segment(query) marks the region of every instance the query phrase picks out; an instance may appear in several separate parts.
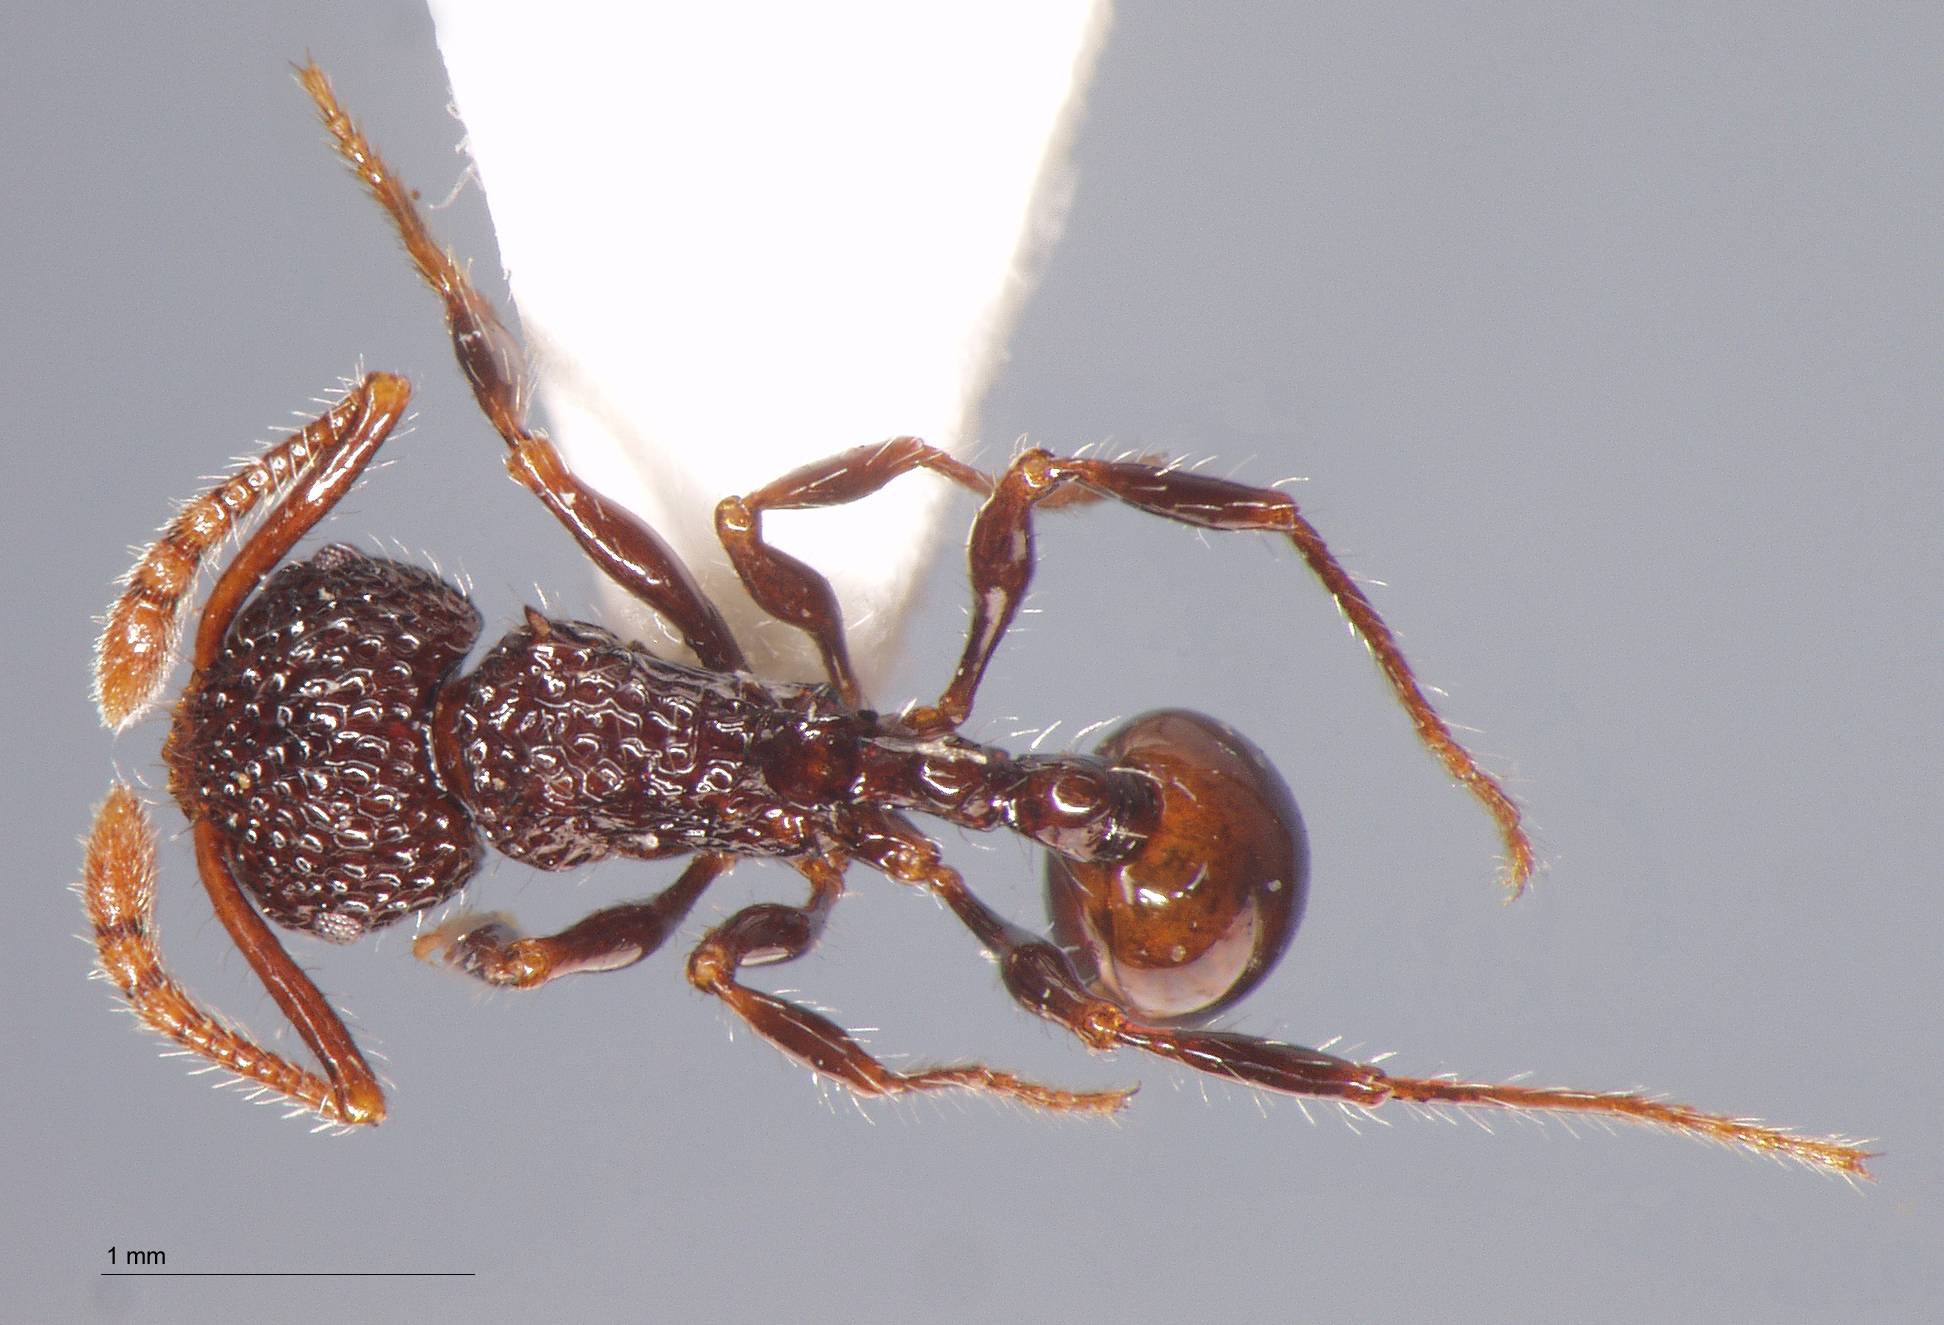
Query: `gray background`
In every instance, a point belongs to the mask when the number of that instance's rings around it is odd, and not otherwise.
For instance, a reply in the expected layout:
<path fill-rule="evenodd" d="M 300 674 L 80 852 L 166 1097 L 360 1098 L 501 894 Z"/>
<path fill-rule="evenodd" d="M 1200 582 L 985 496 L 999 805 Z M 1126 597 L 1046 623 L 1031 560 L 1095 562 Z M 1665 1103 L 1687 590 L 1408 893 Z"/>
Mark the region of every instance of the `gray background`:
<path fill-rule="evenodd" d="M 964 1318 L 1910 1319 L 1937 1294 L 1940 1233 L 1937 838 L 1940 778 L 1939 24 L 1930 6 L 1655 7 L 1595 18 L 1543 6 L 1388 12 L 1126 6 L 1103 57 L 1071 225 L 989 402 L 985 437 L 1210 451 L 1250 478 L 1312 477 L 1298 496 L 1406 636 L 1411 655 L 1528 804 L 1553 869 L 1517 908 L 1497 904 L 1487 823 L 1422 753 L 1326 601 L 1283 551 L 1096 511 L 1048 532 L 1038 608 L 983 692 L 983 734 L 1186 703 L 1242 722 L 1280 763 L 1310 818 L 1317 883 L 1296 951 L 1234 1021 L 1255 1032 L 1397 1051 L 1400 1069 L 1660 1089 L 1698 1104 L 1881 1138 L 1880 1184 L 1865 1190 L 1653 1134 L 1583 1135 L 1498 1118 L 1494 1135 L 1400 1115 L 1361 1132 L 1140 1060 L 1098 1060 L 1010 1007 L 966 938 L 923 900 L 861 877 L 820 954 L 779 976 L 916 1059 L 979 1056 L 1062 1083 L 1146 1083 L 1122 1125 L 1070 1125 L 958 1098 L 855 1110 L 755 1043 L 681 981 L 677 956 L 526 997 L 487 997 L 410 960 L 399 938 L 347 951 L 299 950 L 389 1066 L 394 1119 L 374 1134 L 327 1140 L 185 1079 L 85 981 L 75 842 L 115 766 L 159 786 L 159 722 L 111 742 L 86 701 L 93 614 L 169 503 L 360 361 L 414 376 L 420 423 L 330 526 L 336 537 L 399 539 L 471 574 L 492 622 L 544 587 L 570 612 L 589 601 L 584 566 L 541 510 L 509 484 L 451 366 L 432 305 L 327 153 L 284 63 L 312 51 L 405 174 L 438 198 L 461 169 L 428 20 L 404 6 L 38 14 L 9 19 L 4 70 L 5 390 L 10 478 L 5 676 L 13 887 L 5 971 L 6 1292 L 14 1319 L 199 1320 L 237 1308 L 285 1320 L 517 1313 Z M 164 862 L 164 941 L 191 986 L 264 1031 L 277 1019 L 207 913 L 178 833 Z M 646 888 L 666 870 L 623 863 L 565 881 L 496 866 L 473 895 L 544 926 Z M 109 1246 L 166 1249 L 172 1270 L 474 1270 L 476 1279 L 101 1280 Z M 934 688 L 955 646 L 963 589 L 951 564 L 935 573 L 892 699 Z M 1012 843 L 951 843 L 979 887 L 1016 916 L 1037 915 L 1036 862 Z M 436 224 L 494 272 L 482 206 L 472 194 Z M 779 872 L 743 869 L 691 925 L 793 884 Z"/>

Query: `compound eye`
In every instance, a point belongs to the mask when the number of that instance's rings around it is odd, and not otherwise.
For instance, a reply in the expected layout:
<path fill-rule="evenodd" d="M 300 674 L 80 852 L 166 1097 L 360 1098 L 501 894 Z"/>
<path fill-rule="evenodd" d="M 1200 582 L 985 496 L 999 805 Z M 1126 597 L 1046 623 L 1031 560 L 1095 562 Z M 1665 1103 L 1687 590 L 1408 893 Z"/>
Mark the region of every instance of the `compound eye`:
<path fill-rule="evenodd" d="M 1047 870 L 1049 908 L 1056 941 L 1090 954 L 1096 966 L 1095 991 L 1154 1021 L 1199 1021 L 1219 1012 L 1246 994 L 1279 960 L 1300 922 L 1307 894 L 1307 843 L 1300 815 L 1287 786 L 1259 749 L 1232 727 L 1186 710 L 1160 710 L 1136 717 L 1113 730 L 1095 751 L 1112 765 L 1142 772 L 1157 786 L 1160 807 L 1156 826 L 1132 856 L 1110 863 L 1072 861 L 1049 852 Z"/>

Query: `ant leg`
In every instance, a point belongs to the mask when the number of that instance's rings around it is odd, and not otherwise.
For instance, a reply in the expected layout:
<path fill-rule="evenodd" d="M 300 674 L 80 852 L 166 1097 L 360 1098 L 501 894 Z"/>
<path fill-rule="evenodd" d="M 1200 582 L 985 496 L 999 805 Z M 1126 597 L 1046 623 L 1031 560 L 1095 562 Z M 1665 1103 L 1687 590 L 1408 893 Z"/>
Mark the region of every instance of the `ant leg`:
<path fill-rule="evenodd" d="M 845 641 L 840 610 L 827 579 L 821 573 L 765 542 L 760 521 L 764 510 L 825 508 L 860 500 L 914 469 L 928 469 L 983 497 L 991 497 L 995 482 L 989 475 L 914 437 L 896 437 L 881 443 L 862 446 L 800 468 L 745 497 L 728 497 L 716 507 L 717 534 L 747 591 L 765 612 L 808 633 L 819 649 L 828 678 L 851 708 L 864 706 Z M 1045 503 L 1050 508 L 1096 501 L 1097 494 L 1072 486 Z"/>
<path fill-rule="evenodd" d="M 533 385 L 520 344 L 452 256 L 433 239 L 404 185 L 338 103 L 327 77 L 315 64 L 299 67 L 298 80 L 313 99 L 338 152 L 389 217 L 422 280 L 442 299 L 456 356 L 479 405 L 509 448 L 506 463 L 512 477 L 533 492 L 605 574 L 668 620 L 703 665 L 716 670 L 743 670 L 746 659 L 723 618 L 671 547 L 653 529 L 574 478 L 549 438 L 526 424 Z"/>
<path fill-rule="evenodd" d="M 366 377 L 319 417 L 245 463 L 226 480 L 185 504 L 124 577 L 124 590 L 109 611 L 97 651 L 94 693 L 105 724 L 120 731 L 150 709 L 173 663 L 196 578 L 214 551 L 262 501 L 288 490 L 300 477 L 319 476 L 300 513 L 278 512 L 235 560 L 208 604 L 196 644 L 196 666 L 202 667 L 213 657 L 235 611 L 257 581 L 348 488 L 401 417 L 410 399 L 410 384 L 401 377 L 377 372 Z"/>
<path fill-rule="evenodd" d="M 762 512 L 769 510 L 818 508 L 845 504 L 868 496 L 903 474 L 922 467 L 985 496 L 993 489 L 990 477 L 914 437 L 896 437 L 881 443 L 859 447 L 800 468 L 744 497 L 727 497 L 715 509 L 717 533 L 737 573 L 753 600 L 767 613 L 808 633 L 820 651 L 827 677 L 850 708 L 864 707 L 848 653 L 840 610 L 829 581 L 820 572 L 765 542 L 762 532 Z"/>
<path fill-rule="evenodd" d="M 1146 462 L 1055 457 L 1039 449 L 1020 454 L 1000 479 L 976 520 L 970 538 L 972 622 L 961 661 L 935 708 L 913 711 L 907 721 L 924 729 L 955 729 L 971 711 L 976 690 L 1026 591 L 1033 569 L 1032 509 L 1074 485 L 1175 522 L 1212 530 L 1277 532 L 1289 538 L 1371 652 L 1424 745 L 1487 809 L 1498 828 L 1507 857 L 1504 878 L 1513 898 L 1522 891 L 1534 868 L 1533 852 L 1517 806 L 1498 781 L 1481 769 L 1452 733 L 1421 688 L 1386 622 L 1289 497 L 1275 489 L 1251 487 Z"/>
<path fill-rule="evenodd" d="M 944 1089 L 982 1090 L 1047 1110 L 1104 1113 L 1120 1109 L 1131 1091 L 1077 1092 L 1053 1089 L 977 1064 L 937 1067 L 902 1073 L 888 1067 L 833 1021 L 804 1007 L 739 983 L 736 977 L 741 964 L 792 960 L 812 948 L 842 887 L 842 866 L 828 859 L 810 858 L 793 863 L 811 881 L 811 897 L 806 905 L 757 904 L 743 909 L 705 937 L 689 958 L 688 975 L 693 985 L 724 1000 L 753 1030 L 790 1057 L 867 1098 Z"/>
<path fill-rule="evenodd" d="M 673 884 L 648 901 L 615 906 L 594 913 L 557 934 L 545 937 L 522 937 L 504 920 L 463 915 L 416 939 L 413 954 L 424 962 L 448 964 L 494 986 L 531 989 L 570 974 L 616 970 L 635 964 L 655 952 L 682 921 L 706 888 L 734 865 L 734 856 L 710 853 L 696 856 Z"/>
<path fill-rule="evenodd" d="M 154 832 L 137 797 L 118 781 L 98 811 L 87 845 L 81 891 L 93 928 L 100 972 L 118 987 L 141 1022 L 211 1063 L 293 1101 L 332 1123 L 376 1122 L 384 1116 L 382 1094 L 340 1025 L 330 1047 L 344 1051 L 332 1065 L 330 1081 L 260 1046 L 199 1005 L 168 972 L 155 937 L 154 904 L 156 865 Z"/>
<path fill-rule="evenodd" d="M 934 845 L 896 815 L 861 812 L 853 836 L 859 857 L 900 881 L 920 885 L 944 902 L 997 960 L 1005 988 L 1021 1006 L 1071 1031 L 1093 1050 L 1133 1048 L 1257 1089 L 1301 1097 L 1322 1098 L 1368 1112 L 1387 1102 L 1581 1116 L 1646 1125 L 1846 1175 L 1865 1177 L 1871 1153 L 1846 1138 L 1804 1136 L 1744 1118 L 1709 1113 L 1632 1092 L 1603 1092 L 1393 1076 L 1378 1068 L 1312 1049 L 1232 1032 L 1173 1027 L 1145 1022 L 1088 989 L 1064 951 L 1017 927 L 990 910 L 966 886 L 958 873 L 940 862 Z"/>
<path fill-rule="evenodd" d="M 715 604 L 705 595 L 690 571 L 660 535 L 625 509 L 612 504 L 574 477 L 550 440 L 539 432 L 520 437 L 506 461 L 509 472 L 553 513 L 604 573 L 667 620 L 703 666 L 716 671 L 747 671 L 746 656 Z"/>

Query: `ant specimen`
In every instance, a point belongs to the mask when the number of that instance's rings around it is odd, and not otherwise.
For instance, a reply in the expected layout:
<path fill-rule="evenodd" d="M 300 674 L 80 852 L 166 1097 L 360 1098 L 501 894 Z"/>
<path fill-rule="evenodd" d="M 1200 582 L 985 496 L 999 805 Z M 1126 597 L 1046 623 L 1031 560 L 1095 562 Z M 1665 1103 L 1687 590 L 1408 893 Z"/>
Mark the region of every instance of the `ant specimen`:
<path fill-rule="evenodd" d="M 167 973 L 153 936 L 154 836 L 139 801 L 118 783 L 96 814 L 82 887 L 103 971 L 155 1031 L 331 1125 L 379 1123 L 385 1095 L 342 1022 L 265 922 L 345 943 L 454 896 L 481 864 L 483 843 L 545 870 L 612 856 L 691 858 L 676 881 L 652 900 L 607 908 L 550 937 L 521 937 L 502 921 L 463 918 L 417 938 L 413 952 L 494 985 L 531 989 L 569 974 L 630 966 L 658 948 L 709 884 L 745 855 L 787 860 L 809 884 L 804 904 L 752 904 L 709 932 L 687 960 L 687 975 L 783 1052 L 865 1097 L 962 1087 L 1061 1112 L 1112 1113 L 1132 1092 L 1059 1090 L 978 1064 L 895 1071 L 823 1015 L 740 982 L 742 966 L 801 957 L 818 939 L 854 863 L 932 893 L 994 957 L 1010 996 L 1098 1050 L 1131 1047 L 1252 1087 L 1369 1110 L 1388 1102 L 1576 1114 L 1650 1124 L 1856 1176 L 1870 1156 L 1848 1140 L 1805 1136 L 1642 1096 L 1398 1076 L 1324 1052 L 1204 1027 L 1276 963 L 1301 919 L 1308 879 L 1304 828 L 1286 784 L 1248 738 L 1207 716 L 1170 709 L 1127 720 L 1091 753 L 1016 757 L 958 734 L 1033 573 L 1033 509 L 1108 499 L 1188 525 L 1287 536 L 1360 635 L 1427 748 L 1497 821 L 1515 896 L 1534 867 L 1516 805 L 1458 743 L 1421 690 L 1388 627 L 1288 496 L 1151 463 L 1022 453 L 996 478 L 903 436 L 810 465 L 716 509 L 718 536 L 759 607 L 810 635 L 823 661 L 823 685 L 756 679 L 722 616 L 658 534 L 583 485 L 525 416 L 530 385 L 518 341 L 424 225 L 404 187 L 341 108 L 320 69 L 298 70 L 339 153 L 391 220 L 420 276 L 442 298 L 459 365 L 506 449 L 506 468 L 553 513 L 600 568 L 668 621 L 701 665 L 678 664 L 590 624 L 527 616 L 468 673 L 459 670 L 482 625 L 466 596 L 428 571 L 332 544 L 303 562 L 283 559 L 352 486 L 406 409 L 410 385 L 392 374 L 370 373 L 336 404 L 182 509 L 132 569 L 100 640 L 96 697 L 107 725 L 123 729 L 151 706 L 171 666 L 199 568 L 258 505 L 277 504 L 225 567 L 204 607 L 163 755 L 216 916 L 323 1068 L 322 1076 L 261 1047 L 199 1006 Z M 889 716 L 866 707 L 825 577 L 763 540 L 764 511 L 844 505 L 921 468 L 984 497 L 968 540 L 973 619 L 960 661 L 937 702 Z M 1016 927 L 983 904 L 908 817 L 912 810 L 972 829 L 1008 828 L 1046 847 L 1055 943 Z"/>

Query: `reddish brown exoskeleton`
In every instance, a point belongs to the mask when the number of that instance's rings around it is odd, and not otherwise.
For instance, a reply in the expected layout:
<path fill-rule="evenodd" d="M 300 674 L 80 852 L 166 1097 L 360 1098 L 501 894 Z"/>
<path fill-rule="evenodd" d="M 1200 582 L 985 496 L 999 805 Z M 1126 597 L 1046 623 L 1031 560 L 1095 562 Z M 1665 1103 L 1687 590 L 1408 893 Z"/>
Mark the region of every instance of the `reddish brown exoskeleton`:
<path fill-rule="evenodd" d="M 657 949 L 711 882 L 747 855 L 786 860 L 809 884 L 805 903 L 751 905 L 709 932 L 688 958 L 688 977 L 784 1052 L 865 1097 L 962 1087 L 1057 1111 L 1113 1112 L 1131 1092 L 1052 1089 L 979 1064 L 895 1071 L 822 1014 L 741 983 L 741 965 L 799 957 L 816 942 L 853 863 L 933 893 L 992 954 L 1012 998 L 1100 1050 L 1131 1047 L 1252 1087 L 1372 1110 L 1388 1101 L 1576 1114 L 1653 1124 L 1852 1175 L 1869 1156 L 1848 1140 L 1813 1138 L 1640 1096 L 1402 1077 L 1319 1051 L 1203 1027 L 1276 963 L 1300 921 L 1308 879 L 1304 829 L 1288 789 L 1264 755 L 1234 728 L 1186 710 L 1157 711 L 1119 725 L 1092 753 L 1017 757 L 958 734 L 1032 575 L 1034 508 L 1105 499 L 1198 527 L 1287 537 L 1367 645 L 1426 748 L 1488 809 L 1500 830 L 1515 895 L 1533 869 L 1517 807 L 1459 744 L 1424 694 L 1381 617 L 1287 496 L 1154 464 L 1025 452 L 992 477 L 910 437 L 864 447 L 806 467 L 716 509 L 718 535 L 755 603 L 815 641 L 826 680 L 802 685 L 757 679 L 719 611 L 656 533 L 581 484 L 525 416 L 528 384 L 519 343 L 425 228 L 408 193 L 342 110 L 319 69 L 298 71 L 340 153 L 392 221 L 420 275 L 442 298 L 460 366 L 506 448 L 506 467 L 552 511 L 596 565 L 670 623 L 700 665 L 673 662 L 595 626 L 532 612 L 469 672 L 459 670 L 482 624 L 466 596 L 428 571 L 335 545 L 288 563 L 290 550 L 351 488 L 407 407 L 409 384 L 382 372 L 184 509 L 137 563 L 106 624 L 96 677 L 102 716 L 119 730 L 150 707 L 166 676 L 198 570 L 239 522 L 274 499 L 269 515 L 224 569 L 203 610 L 164 754 L 172 793 L 190 822 L 202 883 L 237 946 L 324 1067 L 321 1076 L 258 1046 L 201 1008 L 167 974 L 151 933 L 155 849 L 144 811 L 126 787 L 113 787 L 90 837 L 83 887 L 103 968 L 150 1027 L 333 1125 L 380 1122 L 385 1097 L 341 1021 L 264 920 L 344 943 L 455 896 L 481 864 L 485 845 L 549 871 L 612 855 L 689 858 L 677 880 L 653 900 L 608 908 L 551 937 L 520 937 L 503 921 L 459 921 L 419 937 L 414 952 L 495 985 L 532 988 L 568 974 L 626 967 Z M 827 580 L 763 539 L 765 511 L 842 505 L 922 468 L 983 497 L 969 540 L 972 625 L 955 672 L 935 703 L 888 716 L 865 706 Z M 1014 926 L 981 903 L 909 817 L 912 811 L 976 830 L 1007 828 L 1046 847 L 1055 942 Z"/>

